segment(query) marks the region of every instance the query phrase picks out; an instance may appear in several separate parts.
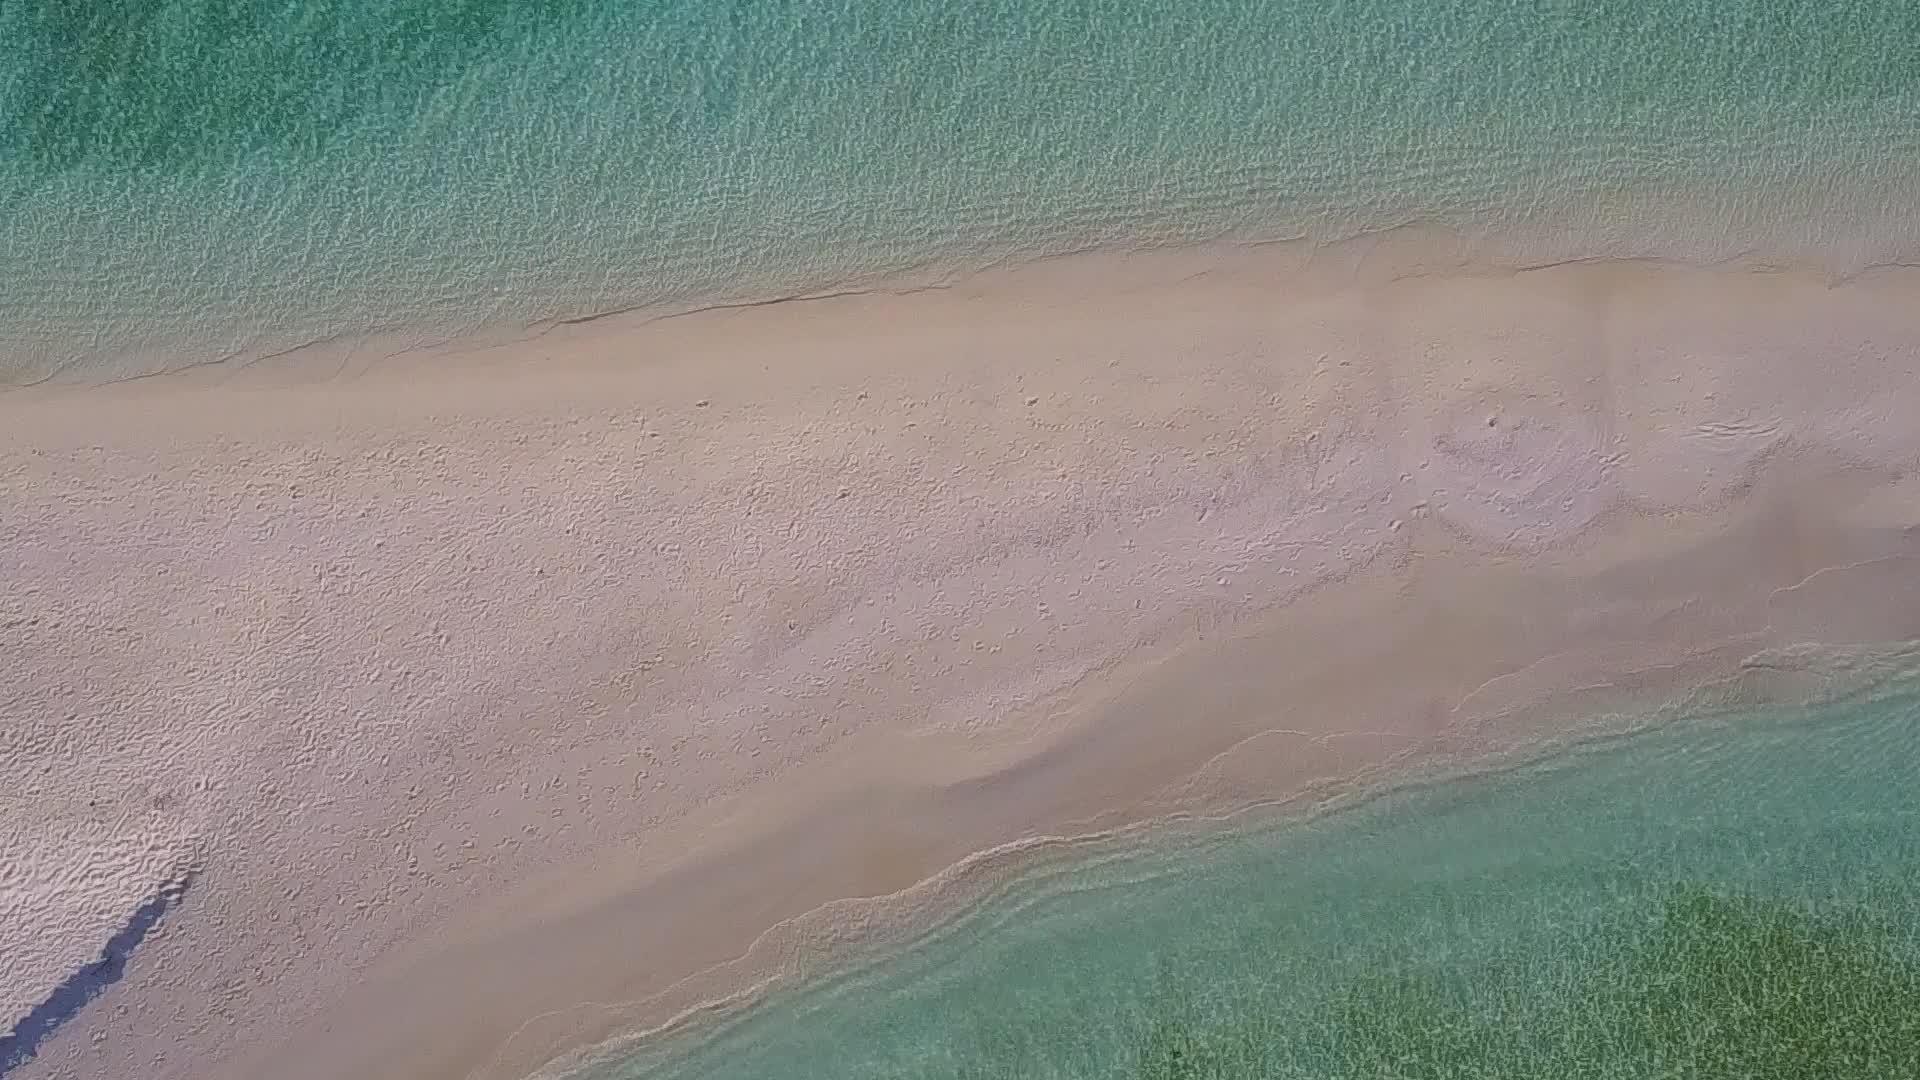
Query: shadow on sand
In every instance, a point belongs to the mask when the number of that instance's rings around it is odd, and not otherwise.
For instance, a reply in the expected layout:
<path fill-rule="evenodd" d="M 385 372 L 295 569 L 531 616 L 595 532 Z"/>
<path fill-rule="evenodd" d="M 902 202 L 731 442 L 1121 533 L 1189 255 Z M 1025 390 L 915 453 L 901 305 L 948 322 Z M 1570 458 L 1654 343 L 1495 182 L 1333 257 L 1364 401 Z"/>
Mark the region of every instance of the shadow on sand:
<path fill-rule="evenodd" d="M 192 881 L 189 875 L 164 886 L 132 913 L 125 925 L 107 941 L 99 958 L 74 972 L 20 1020 L 10 1032 L 0 1036 L 0 1077 L 4 1077 L 33 1058 L 43 1043 L 124 974 L 127 960 L 168 911 L 180 902 Z"/>

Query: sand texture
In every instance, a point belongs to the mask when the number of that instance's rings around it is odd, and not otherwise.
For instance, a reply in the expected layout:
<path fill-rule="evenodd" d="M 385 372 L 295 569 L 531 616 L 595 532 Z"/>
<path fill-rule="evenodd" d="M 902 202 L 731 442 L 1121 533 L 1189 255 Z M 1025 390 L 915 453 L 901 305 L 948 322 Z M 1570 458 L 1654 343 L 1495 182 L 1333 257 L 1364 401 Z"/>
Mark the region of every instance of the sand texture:
<path fill-rule="evenodd" d="M 522 340 L 383 356 L 373 347 L 84 388 L 0 394 L 0 962 L 0 1024 L 24 1017 L 160 891 L 188 884 L 112 986 L 46 1039 L 19 1078 L 512 1080 L 566 1053 L 911 932 L 993 872 L 995 847 L 1270 800 L 1429 759 L 1463 760 L 1569 730 L 1603 702 L 1657 701 L 1716 679 L 1731 693 L 1790 694 L 1823 677 L 1814 645 L 1920 638 L 1920 272 L 1884 267 L 1839 283 L 1793 273 L 1619 263 L 1409 274 L 1314 263 L 1279 248 L 1061 259 L 932 288 L 563 325 Z"/>

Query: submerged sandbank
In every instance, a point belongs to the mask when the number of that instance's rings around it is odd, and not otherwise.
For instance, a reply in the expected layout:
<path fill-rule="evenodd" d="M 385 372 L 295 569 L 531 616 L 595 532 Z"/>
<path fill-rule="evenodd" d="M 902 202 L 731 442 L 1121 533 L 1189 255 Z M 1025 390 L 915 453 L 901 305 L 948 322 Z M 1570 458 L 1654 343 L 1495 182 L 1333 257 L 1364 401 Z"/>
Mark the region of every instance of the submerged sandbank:
<path fill-rule="evenodd" d="M 983 879 L 962 873 L 872 908 L 821 905 L 904 890 L 994 846 L 1260 802 L 1385 767 L 1473 758 L 1568 732 L 1620 702 L 1654 703 L 1737 674 L 1739 693 L 1792 697 L 1828 678 L 1800 647 L 1918 637 L 1915 458 L 1920 458 L 1920 275 L 1889 267 L 1837 285 L 1818 276 L 1609 263 L 1502 273 L 1267 249 L 1060 260 L 934 289 L 585 324 L 496 345 L 337 363 L 339 356 L 4 398 L 8 667 L 0 681 L 25 733 L 0 787 L 38 792 L 6 829 L 77 838 L 90 820 L 132 821 L 197 853 L 195 893 L 100 1000 L 50 1039 L 22 1076 L 126 1071 L 158 1077 L 507 1077 L 774 975 L 909 934 Z M 152 885 L 108 860 L 98 878 L 134 897 Z M 54 907 L 33 934 L 89 933 Z"/>

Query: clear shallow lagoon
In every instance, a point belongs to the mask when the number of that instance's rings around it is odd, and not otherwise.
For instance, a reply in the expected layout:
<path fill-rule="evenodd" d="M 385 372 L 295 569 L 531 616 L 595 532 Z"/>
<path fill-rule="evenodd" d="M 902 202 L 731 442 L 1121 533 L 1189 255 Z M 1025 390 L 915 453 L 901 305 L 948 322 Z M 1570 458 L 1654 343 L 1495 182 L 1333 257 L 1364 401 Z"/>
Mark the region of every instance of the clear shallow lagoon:
<path fill-rule="evenodd" d="M 624 308 L 788 293 L 925 268 L 957 269 L 1087 247 L 1231 237 L 1332 239 L 1413 222 L 1480 236 L 1547 228 L 1561 257 L 1630 254 L 1707 258 L 1887 238 L 1889 223 L 1910 222 L 1920 169 L 1920 8 L 1903 0 L 1754 0 L 1516 5 L 1496 0 L 942 2 L 938 0 L 718 3 L 707 0 L 119 0 L 102 4 L 23 3 L 0 6 L 0 381 L 96 377 L 390 330 L 412 339 Z"/>
<path fill-rule="evenodd" d="M 1823 706 L 1691 716 L 1644 734 L 1590 743 L 1512 770 L 1400 791 L 1306 823 L 1260 827 L 1200 844 L 1166 845 L 1031 876 L 907 953 L 827 983 L 786 993 L 718 1028 L 579 1075 L 597 1080 L 838 1080 L 1355 1078 L 1770 1076 L 1879 1077 L 1920 1074 L 1920 684 L 1910 679 Z"/>

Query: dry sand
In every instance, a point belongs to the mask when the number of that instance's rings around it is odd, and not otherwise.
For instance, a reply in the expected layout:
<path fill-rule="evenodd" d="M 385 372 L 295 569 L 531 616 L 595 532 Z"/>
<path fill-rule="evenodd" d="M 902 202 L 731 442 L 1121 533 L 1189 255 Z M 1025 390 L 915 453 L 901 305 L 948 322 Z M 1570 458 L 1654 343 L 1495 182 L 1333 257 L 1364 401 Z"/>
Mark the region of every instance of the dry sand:
<path fill-rule="evenodd" d="M 1424 761 L 1469 759 L 1565 730 L 1606 705 L 1652 704 L 1713 679 L 1741 694 L 1800 694 L 1824 677 L 1811 644 L 1920 638 L 1920 272 L 1886 267 L 1839 284 L 1797 274 L 1616 264 L 1414 274 L 1275 249 L 1078 257 L 934 288 L 558 327 L 521 341 L 381 358 L 369 348 L 260 368 L 0 395 L 0 1025 L 12 1023 L 84 963 L 155 890 L 191 874 L 188 891 L 110 989 L 48 1040 L 19 1077 L 503 1079 L 723 994 L 896 939 L 1012 863 L 968 856 L 1011 843 L 1259 802 Z"/>

